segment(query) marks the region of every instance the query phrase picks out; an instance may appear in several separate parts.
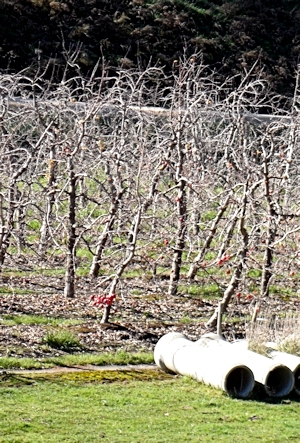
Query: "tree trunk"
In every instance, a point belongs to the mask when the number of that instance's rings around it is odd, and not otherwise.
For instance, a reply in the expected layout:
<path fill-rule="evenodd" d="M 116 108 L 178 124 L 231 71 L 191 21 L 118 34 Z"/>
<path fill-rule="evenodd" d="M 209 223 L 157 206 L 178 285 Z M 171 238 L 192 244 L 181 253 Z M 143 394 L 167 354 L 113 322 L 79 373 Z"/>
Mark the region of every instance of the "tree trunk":
<path fill-rule="evenodd" d="M 216 309 L 214 313 L 206 324 L 206 327 L 209 328 L 215 327 L 217 324 L 218 315 L 221 315 L 226 309 L 234 293 L 240 282 L 242 272 L 246 262 L 249 242 L 249 236 L 247 231 L 245 227 L 245 218 L 247 202 L 247 195 L 248 185 L 246 185 L 244 191 L 242 203 L 242 213 L 240 217 L 240 226 L 239 226 L 242 239 L 242 245 L 238 254 L 240 258 L 228 286 L 223 295 L 222 301 L 219 306 L 222 308 L 222 312 L 219 312 L 219 308 Z"/>
<path fill-rule="evenodd" d="M 15 191 L 15 183 L 11 183 L 9 186 L 8 199 L 8 205 L 6 217 L 6 222 L 3 215 L 3 199 L 1 195 L 1 222 L 0 243 L 0 269 L 2 268 L 10 242 L 11 235 L 14 227 L 14 213 L 15 209 L 14 205 Z"/>
<path fill-rule="evenodd" d="M 263 171 L 264 175 L 264 179 L 265 195 L 267 200 L 268 210 L 268 216 L 266 238 L 265 248 L 262 271 L 261 286 L 261 296 L 266 298 L 269 294 L 269 288 L 271 280 L 273 274 L 272 270 L 274 250 L 273 252 L 273 244 L 275 240 L 277 230 L 275 222 L 275 218 L 276 214 L 273 205 L 271 194 L 270 184 L 269 167 L 270 155 L 264 157 Z"/>
<path fill-rule="evenodd" d="M 231 197 L 231 193 L 230 193 L 225 200 L 225 201 L 219 210 L 212 224 L 208 235 L 202 249 L 198 254 L 194 260 L 192 264 L 188 273 L 188 277 L 192 280 L 195 278 L 197 271 L 199 268 L 199 264 L 203 259 L 207 251 L 210 246 L 216 232 L 218 224 L 227 208 L 228 208 L 229 201 Z"/>
<path fill-rule="evenodd" d="M 111 205 L 109 213 L 109 217 L 105 227 L 98 241 L 98 244 L 96 250 L 95 256 L 94 256 L 90 271 L 90 276 L 94 277 L 94 278 L 98 276 L 100 269 L 102 257 L 103 252 L 109 235 L 114 225 L 115 219 L 115 215 L 118 209 L 120 200 L 124 192 L 124 189 L 121 189 L 117 195 L 113 195 L 113 202 Z"/>
<path fill-rule="evenodd" d="M 186 210 L 187 206 L 186 201 L 185 188 L 186 182 L 183 180 L 181 180 L 177 199 L 177 207 L 178 223 L 178 227 L 176 235 L 176 240 L 173 257 L 170 278 L 168 294 L 171 295 L 176 295 L 178 287 L 178 283 L 180 278 L 180 273 L 182 261 L 182 257 L 184 249 L 185 244 L 186 224 Z"/>
<path fill-rule="evenodd" d="M 67 160 L 67 165 L 69 176 L 69 189 L 68 193 L 69 197 L 69 204 L 68 225 L 67 248 L 66 271 L 65 278 L 65 282 L 64 295 L 69 298 L 73 298 L 75 295 L 75 277 L 76 255 L 76 188 L 76 178 L 74 169 L 73 159 L 71 155 Z"/>
<path fill-rule="evenodd" d="M 48 176 L 47 191 L 48 189 L 47 196 L 46 209 L 40 230 L 39 253 L 43 256 L 45 253 L 47 245 L 47 241 L 49 232 L 49 222 L 51 218 L 52 212 L 53 207 L 55 199 L 55 173 L 56 169 L 55 150 L 55 146 L 51 146 L 50 151 L 49 161 Z"/>

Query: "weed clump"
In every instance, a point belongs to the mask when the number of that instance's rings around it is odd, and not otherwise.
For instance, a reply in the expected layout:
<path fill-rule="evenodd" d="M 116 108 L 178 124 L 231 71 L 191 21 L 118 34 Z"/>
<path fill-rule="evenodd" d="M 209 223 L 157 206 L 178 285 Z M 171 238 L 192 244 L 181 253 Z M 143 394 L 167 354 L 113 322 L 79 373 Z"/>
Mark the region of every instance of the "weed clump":
<path fill-rule="evenodd" d="M 43 342 L 52 348 L 64 351 L 71 352 L 78 349 L 82 347 L 78 337 L 69 331 L 63 330 L 58 331 L 48 331 L 44 337 Z"/>

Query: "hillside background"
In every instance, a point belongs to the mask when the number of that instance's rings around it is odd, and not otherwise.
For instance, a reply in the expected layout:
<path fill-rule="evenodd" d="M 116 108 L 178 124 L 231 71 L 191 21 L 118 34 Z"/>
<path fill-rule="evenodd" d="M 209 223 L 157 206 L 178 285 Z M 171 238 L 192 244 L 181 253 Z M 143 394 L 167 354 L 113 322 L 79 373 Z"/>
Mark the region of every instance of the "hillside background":
<path fill-rule="evenodd" d="M 295 82 L 295 73 L 299 62 L 300 46 L 300 9 L 299 0 L 130 0 L 68 0 L 62 1 L 40 0 L 1 0 L 0 5 L 0 72 L 15 72 L 31 66 L 32 71 L 36 69 L 38 63 L 43 67 L 48 66 L 48 73 L 58 79 L 62 76 L 67 57 L 77 49 L 78 53 L 77 63 L 85 75 L 89 75 L 99 59 L 104 58 L 111 67 L 121 67 L 125 68 L 138 67 L 143 69 L 150 65 L 158 64 L 165 67 L 166 71 L 170 70 L 174 61 L 186 50 L 189 55 L 201 49 L 204 61 L 221 79 L 230 76 L 239 75 L 252 66 L 255 61 L 259 60 L 256 67 L 257 72 L 263 70 L 263 77 L 268 80 L 274 92 L 288 96 L 292 95 Z"/>

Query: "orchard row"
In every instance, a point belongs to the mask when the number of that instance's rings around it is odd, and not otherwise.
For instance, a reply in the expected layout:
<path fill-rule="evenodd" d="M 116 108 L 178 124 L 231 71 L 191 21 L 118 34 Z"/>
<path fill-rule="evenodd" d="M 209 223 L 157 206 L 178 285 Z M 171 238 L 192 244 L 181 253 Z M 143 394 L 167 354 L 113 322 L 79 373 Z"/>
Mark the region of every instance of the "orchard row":
<path fill-rule="evenodd" d="M 194 283 L 212 282 L 218 285 L 223 296 L 223 310 L 234 295 L 249 294 L 254 288 L 259 297 L 267 297 L 273 284 L 285 286 L 290 277 L 299 271 L 299 168 L 300 164 L 299 135 L 299 118 L 294 106 L 285 118 L 248 118 L 264 109 L 277 114 L 276 99 L 268 96 L 268 88 L 255 69 L 248 71 L 237 89 L 231 90 L 231 82 L 220 85 L 195 56 L 190 60 L 182 60 L 174 70 L 172 82 L 157 68 L 150 68 L 143 72 L 119 71 L 115 77 L 107 77 L 104 69 L 102 78 L 71 77 L 58 85 L 45 84 L 42 75 L 29 79 L 22 74 L 2 76 L 0 80 L 1 114 L 0 218 L 0 264 L 3 268 L 8 253 L 24 254 L 25 260 L 53 263 L 56 257 L 62 257 L 65 273 L 65 297 L 75 297 L 75 273 L 84 263 L 99 288 L 98 305 L 104 308 L 103 322 L 108 320 L 111 305 L 123 276 L 130 270 L 140 278 L 167 279 L 165 290 L 171 296 L 176 294 L 183 277 Z M 295 87 L 295 104 L 298 91 Z"/>

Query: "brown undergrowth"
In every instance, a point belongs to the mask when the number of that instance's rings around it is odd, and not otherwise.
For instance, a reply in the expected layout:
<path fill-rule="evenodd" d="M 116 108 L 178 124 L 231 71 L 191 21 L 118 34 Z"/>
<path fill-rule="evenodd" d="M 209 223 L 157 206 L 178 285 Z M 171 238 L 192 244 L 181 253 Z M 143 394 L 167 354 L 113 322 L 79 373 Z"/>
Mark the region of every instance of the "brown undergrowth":
<path fill-rule="evenodd" d="M 97 308 L 92 306 L 89 299 L 91 294 L 95 291 L 95 281 L 84 277 L 77 279 L 76 296 L 73 300 L 63 297 L 63 277 L 30 276 L 30 278 L 18 277 L 2 278 L 0 300 L 0 356 L 41 358 L 64 355 L 66 353 L 96 353 L 122 350 L 130 352 L 148 351 L 152 352 L 159 338 L 165 334 L 174 331 L 184 333 L 190 340 L 196 340 L 207 331 L 205 324 L 217 305 L 218 300 L 203 298 L 199 296 L 192 296 L 182 293 L 175 297 L 168 296 L 162 285 L 159 289 L 156 284 L 135 279 L 126 282 L 123 293 L 117 297 L 110 323 L 100 324 L 101 313 Z M 223 335 L 230 340 L 245 337 L 247 323 L 254 308 L 253 302 L 233 299 L 223 318 Z M 279 313 L 285 310 L 296 310 L 298 300 L 283 301 L 278 298 L 270 298 L 267 303 L 271 312 Z M 46 340 L 47 334 L 53 338 L 58 333 L 66 333 L 70 340 L 74 337 L 74 346 L 66 347 L 55 346 Z"/>

